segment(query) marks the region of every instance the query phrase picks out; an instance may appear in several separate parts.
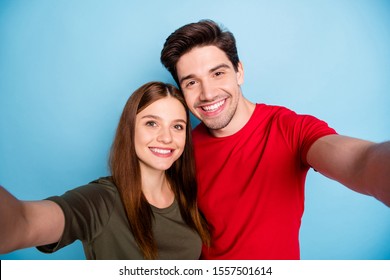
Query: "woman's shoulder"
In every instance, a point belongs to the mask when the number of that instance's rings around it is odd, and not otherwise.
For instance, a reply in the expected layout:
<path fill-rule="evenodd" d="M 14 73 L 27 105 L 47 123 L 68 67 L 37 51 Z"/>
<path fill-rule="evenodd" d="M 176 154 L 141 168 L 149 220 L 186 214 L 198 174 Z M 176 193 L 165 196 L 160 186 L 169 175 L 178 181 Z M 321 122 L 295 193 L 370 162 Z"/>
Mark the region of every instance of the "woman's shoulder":
<path fill-rule="evenodd" d="M 108 177 L 101 177 L 97 179 L 92 181 L 87 184 L 80 186 L 68 191 L 63 195 L 61 197 L 68 200 L 86 200 L 92 202 L 92 201 L 97 202 L 104 200 L 108 204 L 114 203 L 118 198 L 119 194 L 117 189 L 111 177 L 107 176 Z"/>
<path fill-rule="evenodd" d="M 116 186 L 113 181 L 113 179 L 111 176 L 107 176 L 105 177 L 101 177 L 90 182 L 88 185 L 90 185 L 98 187 L 103 187 L 109 189 L 115 189 L 116 191 Z"/>

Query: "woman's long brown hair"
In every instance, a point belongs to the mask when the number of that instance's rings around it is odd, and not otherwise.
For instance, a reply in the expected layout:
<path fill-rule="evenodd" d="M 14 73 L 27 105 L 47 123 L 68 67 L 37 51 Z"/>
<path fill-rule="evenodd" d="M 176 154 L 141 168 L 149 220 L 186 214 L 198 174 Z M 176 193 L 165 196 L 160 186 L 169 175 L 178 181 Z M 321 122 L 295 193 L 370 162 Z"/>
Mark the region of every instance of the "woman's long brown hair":
<path fill-rule="evenodd" d="M 149 82 L 138 89 L 131 95 L 126 104 L 121 116 L 111 150 L 109 162 L 112 177 L 114 182 L 117 187 L 124 205 L 131 230 L 138 245 L 145 259 L 154 259 L 158 258 L 158 250 L 152 230 L 153 214 L 150 206 L 142 192 L 141 179 L 141 172 L 139 162 L 136 154 L 134 142 L 136 115 L 141 111 L 154 102 L 168 96 L 172 96 L 181 102 L 186 110 L 187 117 L 186 136 L 186 142 L 183 153 L 179 159 L 165 172 L 176 199 L 179 205 L 181 214 L 188 226 L 198 232 L 204 244 L 209 245 L 210 241 L 210 236 L 208 231 L 206 222 L 198 211 L 197 202 L 197 187 L 195 173 L 195 169 L 189 113 L 183 96 L 179 90 L 171 84 L 167 84 L 160 82 Z"/>

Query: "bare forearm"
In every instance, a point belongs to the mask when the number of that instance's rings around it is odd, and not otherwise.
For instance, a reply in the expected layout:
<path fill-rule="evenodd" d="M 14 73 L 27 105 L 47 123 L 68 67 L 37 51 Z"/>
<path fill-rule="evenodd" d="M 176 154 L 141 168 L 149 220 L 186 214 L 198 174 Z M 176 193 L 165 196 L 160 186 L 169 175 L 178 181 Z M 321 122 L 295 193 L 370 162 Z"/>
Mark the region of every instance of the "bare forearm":
<path fill-rule="evenodd" d="M 364 166 L 362 180 L 363 186 L 367 189 L 368 193 L 384 203 L 385 204 L 390 207 L 390 141 L 382 143 L 373 145 L 367 150 L 366 160 L 366 164 Z"/>
<path fill-rule="evenodd" d="M 13 249 L 10 247 L 14 243 L 12 239 L 14 239 L 18 230 L 20 233 L 20 225 L 23 218 L 23 204 L 0 185 L 0 228 L 1 226 L 0 235 L 0 253 L 5 253 Z"/>
<path fill-rule="evenodd" d="M 310 149 L 307 156 L 308 161 L 311 166 L 322 174 L 343 184 L 351 189 L 360 193 L 373 196 L 385 204 L 390 207 L 390 142 L 379 143 L 379 144 L 359 139 L 338 135 L 330 135 L 321 138 L 314 143 Z"/>
<path fill-rule="evenodd" d="M 43 245 L 57 242 L 60 238 L 63 232 L 65 224 L 65 219 L 64 214 L 60 206 L 53 202 L 48 200 L 30 201 L 22 201 L 17 199 L 2 187 L 0 185 L 0 254 L 18 249 Z"/>

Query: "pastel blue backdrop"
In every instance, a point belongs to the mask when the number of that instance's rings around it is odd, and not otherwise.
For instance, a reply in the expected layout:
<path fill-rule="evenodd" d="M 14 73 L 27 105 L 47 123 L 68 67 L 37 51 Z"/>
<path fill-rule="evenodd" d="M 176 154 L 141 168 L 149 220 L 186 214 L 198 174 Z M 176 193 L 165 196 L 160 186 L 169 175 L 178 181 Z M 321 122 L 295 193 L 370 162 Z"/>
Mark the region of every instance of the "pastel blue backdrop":
<path fill-rule="evenodd" d="M 240 57 L 245 69 L 244 95 L 252 101 L 286 106 L 300 113 L 311 114 L 326 121 L 340 133 L 373 141 L 390 140 L 390 2 L 377 0 L 258 1 L 211 1 L 207 0 L 187 1 L 180 0 L 164 1 L 79 1 L 73 0 L 61 1 L 4 1 L 0 2 L 0 183 L 20 199 L 29 200 L 39 199 L 62 193 L 68 189 L 84 184 L 98 177 L 108 175 L 107 158 L 120 113 L 129 95 L 142 84 L 151 80 L 174 81 L 160 63 L 159 55 L 166 37 L 181 25 L 210 17 L 226 27 L 236 35 Z M 373 198 L 355 193 L 311 170 L 307 178 L 305 211 L 300 236 L 302 259 L 390 259 L 390 209 Z M 52 255 L 41 254 L 34 248 L 20 250 L 0 256 L 1 259 L 84 259 L 81 243 L 77 242 Z"/>

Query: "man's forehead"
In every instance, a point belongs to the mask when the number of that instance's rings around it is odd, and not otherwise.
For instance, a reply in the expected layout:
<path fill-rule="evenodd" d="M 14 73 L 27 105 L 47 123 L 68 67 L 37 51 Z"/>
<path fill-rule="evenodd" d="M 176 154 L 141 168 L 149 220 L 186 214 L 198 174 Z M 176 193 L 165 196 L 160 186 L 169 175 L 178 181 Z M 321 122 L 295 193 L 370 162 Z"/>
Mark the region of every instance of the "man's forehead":
<path fill-rule="evenodd" d="M 224 67 L 232 67 L 231 63 L 227 56 L 223 51 L 218 48 L 214 46 L 205 46 L 203 47 L 198 47 L 194 48 L 190 51 L 183 55 L 181 57 L 178 61 L 176 66 L 177 72 L 179 79 L 186 76 L 191 75 L 197 75 L 197 72 L 207 72 L 211 71 L 215 68 L 219 67 L 220 65 L 224 65 Z"/>

